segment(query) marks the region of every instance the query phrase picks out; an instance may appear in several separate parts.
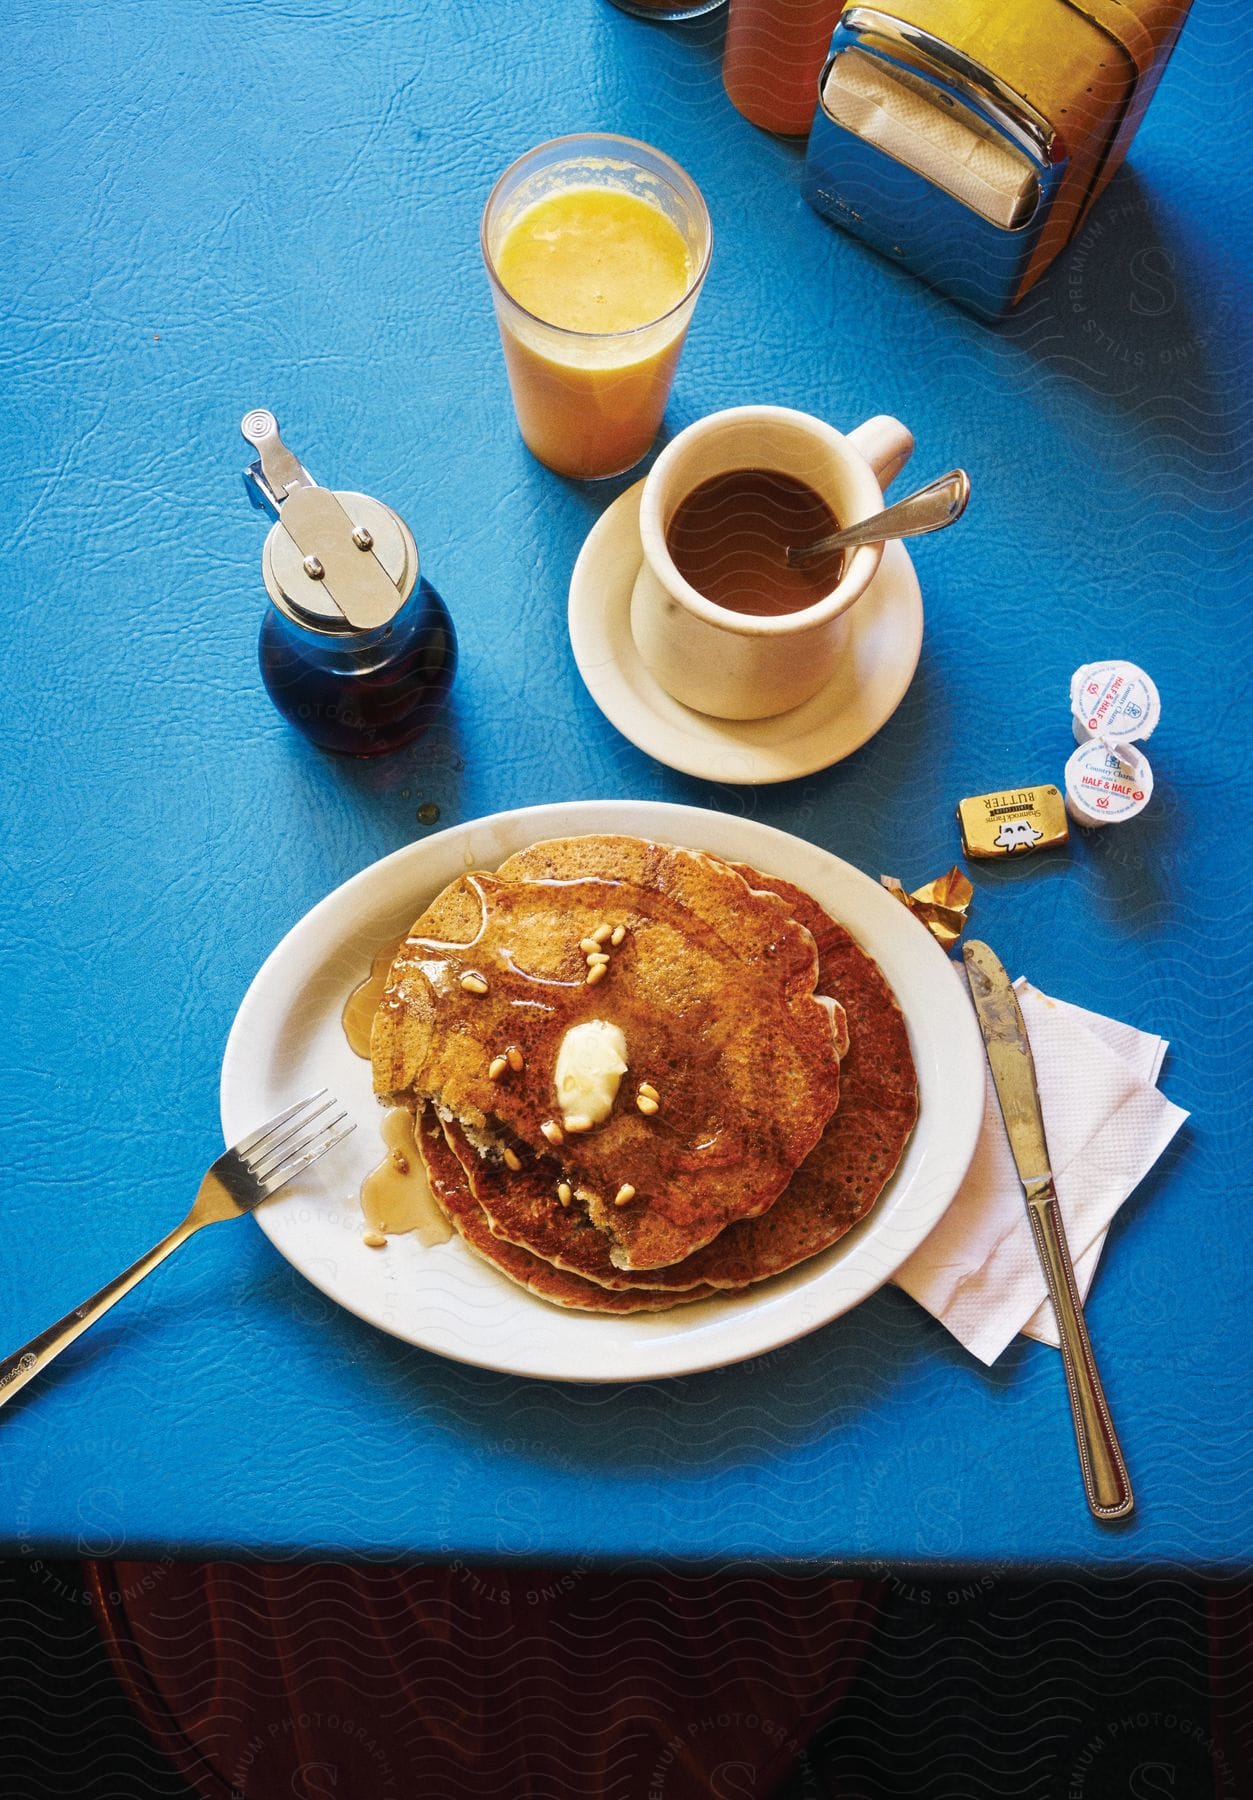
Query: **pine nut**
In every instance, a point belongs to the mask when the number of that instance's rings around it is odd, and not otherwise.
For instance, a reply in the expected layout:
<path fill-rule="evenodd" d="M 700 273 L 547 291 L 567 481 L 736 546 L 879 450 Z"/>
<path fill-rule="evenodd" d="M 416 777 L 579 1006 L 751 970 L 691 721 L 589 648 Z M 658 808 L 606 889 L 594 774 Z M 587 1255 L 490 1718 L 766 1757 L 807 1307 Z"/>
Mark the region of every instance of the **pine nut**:
<path fill-rule="evenodd" d="M 593 1122 L 589 1116 L 576 1114 L 566 1116 L 564 1120 L 564 1129 L 567 1134 L 576 1134 L 586 1132 L 592 1129 Z"/>
<path fill-rule="evenodd" d="M 597 945 L 601 945 L 612 936 L 612 927 L 607 923 L 600 923 L 590 935 Z"/>
<path fill-rule="evenodd" d="M 564 1133 L 560 1125 L 554 1120 L 549 1120 L 542 1123 L 540 1128 L 542 1133 L 550 1144 L 557 1146 L 564 1142 Z"/>
<path fill-rule="evenodd" d="M 638 1093 L 645 1098 L 659 1102 L 660 1098 L 658 1090 L 650 1082 L 640 1082 L 638 1089 Z"/>
<path fill-rule="evenodd" d="M 505 1164 L 512 1172 L 519 1172 L 522 1166 L 521 1161 L 511 1147 L 505 1147 L 502 1153 Z"/>
<path fill-rule="evenodd" d="M 626 934 L 626 927 L 622 924 L 618 924 L 613 930 L 609 940 L 612 946 L 617 947 L 623 942 Z"/>
<path fill-rule="evenodd" d="M 614 1198 L 614 1204 L 619 1207 L 627 1204 L 636 1197 L 636 1190 L 634 1186 L 628 1183 L 624 1183 L 619 1188 Z"/>
<path fill-rule="evenodd" d="M 650 1116 L 656 1114 L 659 1110 L 659 1102 L 641 1093 L 637 1098 L 637 1107 L 641 1114 Z"/>
<path fill-rule="evenodd" d="M 525 1065 L 524 1055 L 519 1047 L 515 1045 L 508 1045 L 506 1051 L 506 1057 L 509 1067 L 515 1072 L 521 1072 Z"/>
<path fill-rule="evenodd" d="M 558 1184 L 557 1191 L 557 1195 L 560 1203 L 563 1207 L 569 1205 L 572 1198 L 572 1189 L 568 1183 L 563 1182 Z"/>
<path fill-rule="evenodd" d="M 481 975 L 471 972 L 461 974 L 460 985 L 466 991 L 478 995 L 482 995 L 488 993 L 488 985 L 486 981 Z"/>
<path fill-rule="evenodd" d="M 608 963 L 604 962 L 593 965 L 589 970 L 585 980 L 585 985 L 594 985 L 604 978 L 608 971 Z"/>
<path fill-rule="evenodd" d="M 488 1071 L 489 1079 L 494 1082 L 499 1081 L 507 1070 L 508 1064 L 506 1057 L 502 1055 L 498 1055 L 490 1062 Z"/>

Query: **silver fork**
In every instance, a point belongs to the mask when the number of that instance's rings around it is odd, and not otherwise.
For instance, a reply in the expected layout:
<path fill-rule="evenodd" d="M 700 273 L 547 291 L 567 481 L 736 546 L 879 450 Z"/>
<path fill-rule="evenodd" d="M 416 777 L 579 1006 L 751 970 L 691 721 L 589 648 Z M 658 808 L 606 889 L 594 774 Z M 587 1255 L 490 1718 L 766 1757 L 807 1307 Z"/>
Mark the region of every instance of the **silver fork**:
<path fill-rule="evenodd" d="M 219 1157 L 204 1176 L 192 1209 L 178 1226 L 116 1278 L 0 1364 L 0 1407 L 184 1242 L 204 1226 L 248 1214 L 345 1138 L 356 1126 L 343 1109 L 327 1120 L 321 1116 L 339 1104 L 325 1088 L 276 1116 Z"/>

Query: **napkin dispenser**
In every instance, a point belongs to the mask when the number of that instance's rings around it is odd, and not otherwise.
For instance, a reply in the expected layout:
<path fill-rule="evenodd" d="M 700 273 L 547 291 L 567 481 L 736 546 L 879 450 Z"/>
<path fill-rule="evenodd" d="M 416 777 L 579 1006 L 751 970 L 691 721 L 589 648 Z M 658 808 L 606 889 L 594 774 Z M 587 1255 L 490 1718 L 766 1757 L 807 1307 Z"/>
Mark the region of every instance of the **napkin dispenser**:
<path fill-rule="evenodd" d="M 858 5 L 845 8 L 820 79 L 820 101 L 809 141 L 804 193 L 816 210 L 981 316 L 999 318 L 1022 298 L 1077 230 L 1126 153 L 1182 27 L 1190 0 L 903 0 L 890 12 Z"/>

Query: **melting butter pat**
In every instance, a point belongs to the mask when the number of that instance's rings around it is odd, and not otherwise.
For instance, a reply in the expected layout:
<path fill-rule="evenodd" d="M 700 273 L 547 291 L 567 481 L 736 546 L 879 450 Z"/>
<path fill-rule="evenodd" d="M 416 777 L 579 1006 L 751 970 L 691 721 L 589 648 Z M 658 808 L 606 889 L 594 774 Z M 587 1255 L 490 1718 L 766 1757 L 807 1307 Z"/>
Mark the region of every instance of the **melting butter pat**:
<path fill-rule="evenodd" d="M 562 1038 L 555 1065 L 556 1097 L 566 1123 L 571 1119 L 587 1119 L 594 1125 L 604 1121 L 612 1109 L 621 1078 L 627 1069 L 625 1037 L 620 1028 L 607 1021 L 595 1019 L 571 1027 Z"/>

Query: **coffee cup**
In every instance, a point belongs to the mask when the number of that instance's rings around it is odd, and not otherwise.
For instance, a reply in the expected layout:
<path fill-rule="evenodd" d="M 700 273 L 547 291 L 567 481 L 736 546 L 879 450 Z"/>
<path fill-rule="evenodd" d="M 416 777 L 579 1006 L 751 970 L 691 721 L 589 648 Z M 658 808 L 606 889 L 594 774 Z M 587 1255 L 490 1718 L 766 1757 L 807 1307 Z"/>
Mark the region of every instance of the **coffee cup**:
<path fill-rule="evenodd" d="M 703 483 L 734 471 L 763 470 L 794 478 L 816 491 L 843 527 L 872 516 L 884 507 L 883 489 L 903 469 L 913 450 L 913 434 L 895 418 L 877 415 L 846 435 L 803 411 L 771 406 L 743 406 L 713 414 L 687 427 L 661 453 L 645 481 L 639 513 L 643 561 L 633 589 L 630 618 L 632 636 L 644 665 L 673 698 L 701 713 L 730 720 L 755 720 L 787 712 L 813 697 L 833 675 L 842 650 L 848 612 L 864 595 L 880 566 L 883 543 L 861 546 L 846 553 L 833 590 L 800 610 L 766 614 L 740 612 L 706 598 L 678 571 L 666 538 L 681 502 Z"/>

